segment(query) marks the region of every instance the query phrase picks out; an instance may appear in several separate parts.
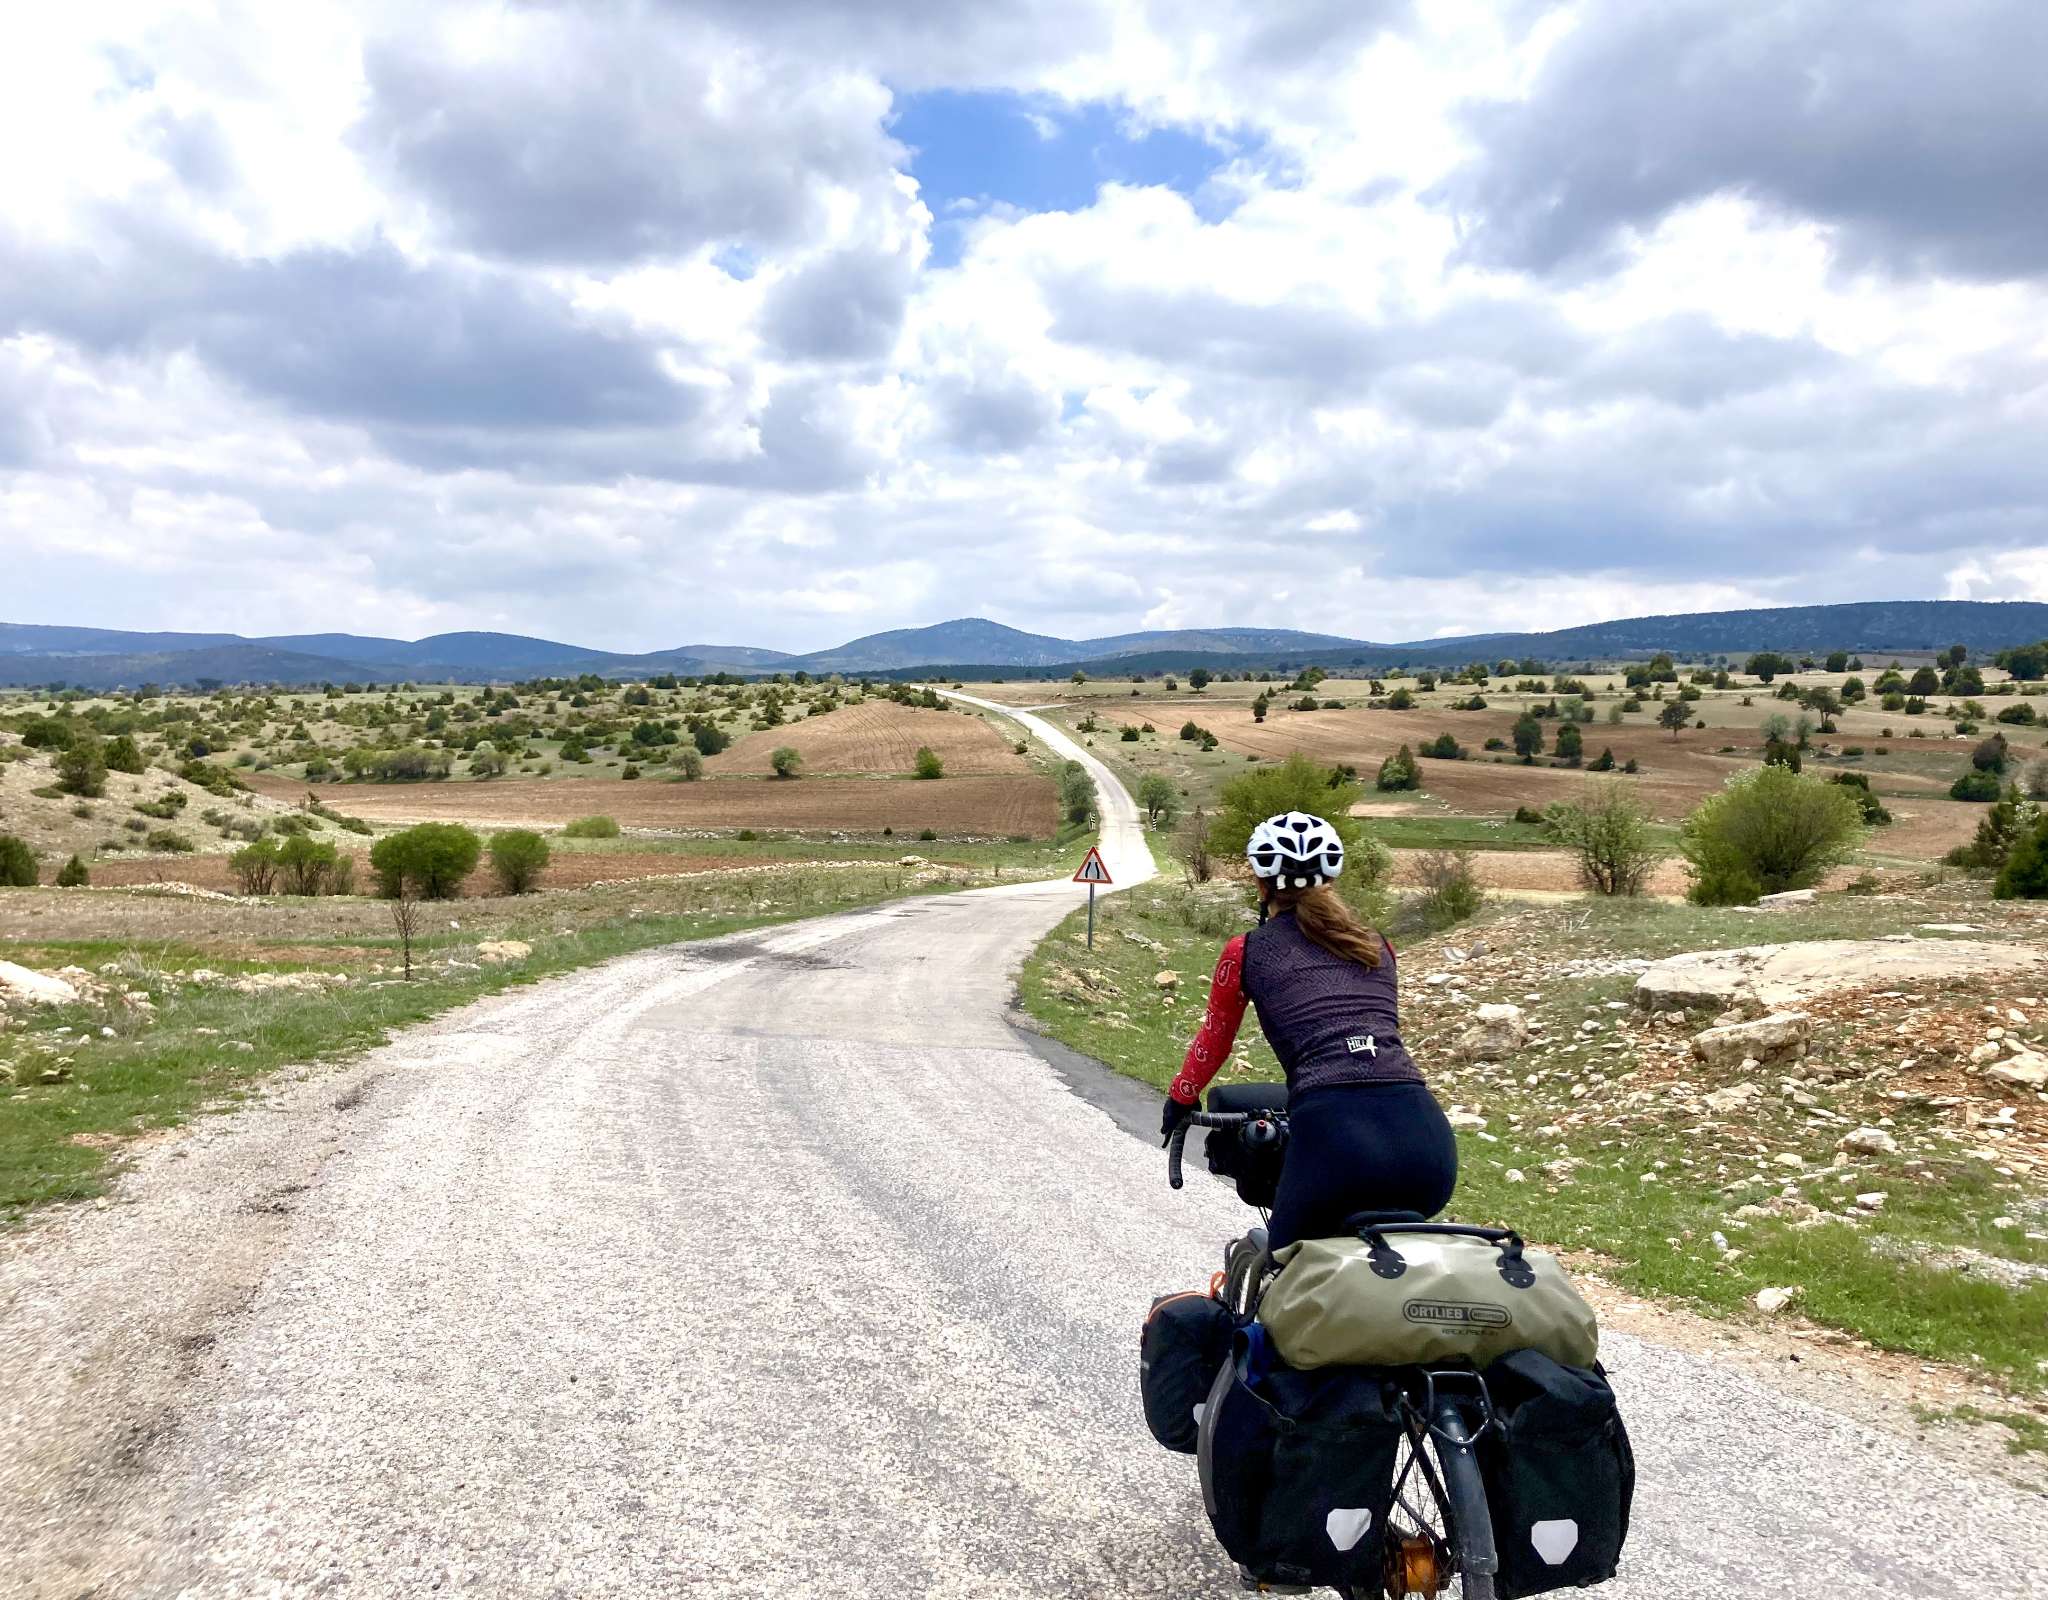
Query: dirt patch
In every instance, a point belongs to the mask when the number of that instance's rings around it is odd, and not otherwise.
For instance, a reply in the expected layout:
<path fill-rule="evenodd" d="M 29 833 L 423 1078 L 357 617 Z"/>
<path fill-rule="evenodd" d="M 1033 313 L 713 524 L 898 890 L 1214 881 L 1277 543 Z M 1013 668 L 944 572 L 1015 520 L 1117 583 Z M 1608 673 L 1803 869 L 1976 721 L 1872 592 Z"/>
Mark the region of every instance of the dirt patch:
<path fill-rule="evenodd" d="M 811 717 L 794 724 L 750 734 L 707 763 L 707 772 L 719 776 L 769 776 L 771 752 L 784 746 L 794 747 L 804 758 L 803 772 L 809 777 L 837 775 L 903 775 L 912 771 L 918 749 L 928 747 L 943 759 L 948 776 L 1026 774 L 1033 769 L 986 720 L 956 711 L 909 707 L 886 701 L 870 701 Z"/>
<path fill-rule="evenodd" d="M 355 785 L 326 789 L 322 795 L 338 809 L 377 822 L 454 821 L 485 826 L 553 827 L 589 815 L 609 815 L 628 828 L 688 830 L 739 828 L 788 831 L 917 832 L 928 826 L 943 835 L 1052 837 L 1057 825 L 1057 791 L 1051 780 L 1033 773 L 948 777 L 933 781 L 887 778 L 806 777 L 791 781 L 734 777 L 694 782 L 623 780 L 452 782 L 409 785 Z"/>

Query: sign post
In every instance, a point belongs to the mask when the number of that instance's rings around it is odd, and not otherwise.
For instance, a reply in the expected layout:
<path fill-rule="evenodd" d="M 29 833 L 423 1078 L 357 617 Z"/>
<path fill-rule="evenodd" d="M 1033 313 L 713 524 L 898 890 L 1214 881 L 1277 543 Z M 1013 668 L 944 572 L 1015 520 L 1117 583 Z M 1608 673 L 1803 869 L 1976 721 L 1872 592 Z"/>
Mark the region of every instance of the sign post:
<path fill-rule="evenodd" d="M 1100 855 L 1098 847 L 1092 845 L 1072 881 L 1087 884 L 1089 890 L 1088 907 L 1087 946 L 1092 950 L 1095 919 L 1095 893 L 1098 885 L 1110 885 L 1113 881 Z"/>

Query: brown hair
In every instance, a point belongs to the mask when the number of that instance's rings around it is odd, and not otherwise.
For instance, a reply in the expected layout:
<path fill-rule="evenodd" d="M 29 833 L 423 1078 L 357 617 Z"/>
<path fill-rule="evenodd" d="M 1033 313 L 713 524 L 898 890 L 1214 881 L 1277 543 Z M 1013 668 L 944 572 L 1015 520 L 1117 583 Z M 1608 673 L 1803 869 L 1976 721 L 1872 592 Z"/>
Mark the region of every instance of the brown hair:
<path fill-rule="evenodd" d="M 1270 905 L 1275 912 L 1293 911 L 1300 931 L 1315 944 L 1337 956 L 1370 967 L 1378 966 L 1385 946 L 1380 935 L 1364 923 L 1328 885 L 1302 890 L 1272 890 Z"/>

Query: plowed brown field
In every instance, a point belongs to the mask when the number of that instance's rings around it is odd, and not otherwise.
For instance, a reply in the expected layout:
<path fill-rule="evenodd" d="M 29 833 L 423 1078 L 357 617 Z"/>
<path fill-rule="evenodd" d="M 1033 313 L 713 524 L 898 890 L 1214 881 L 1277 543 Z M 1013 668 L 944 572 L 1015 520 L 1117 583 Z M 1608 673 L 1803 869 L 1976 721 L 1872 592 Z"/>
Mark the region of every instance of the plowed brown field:
<path fill-rule="evenodd" d="M 869 701 L 780 727 L 749 734 L 705 765 L 711 775 L 769 775 L 771 752 L 784 745 L 797 749 L 803 757 L 805 775 L 899 775 L 911 772 L 919 747 L 929 747 L 943 759 L 948 777 L 1028 773 L 1031 767 L 993 727 L 979 717 L 955 711 L 908 707 L 885 701 Z"/>
<path fill-rule="evenodd" d="M 595 883 L 674 875 L 733 871 L 738 866 L 760 866 L 799 858 L 770 855 L 750 856 L 742 863 L 727 856 L 699 856 L 657 851 L 556 852 L 538 882 L 541 889 L 581 888 Z M 110 887 L 176 882 L 230 894 L 238 889 L 225 854 L 187 857 L 105 861 L 92 867 L 93 886 Z M 487 860 L 464 881 L 463 896 L 473 898 L 495 896 L 499 890 Z M 373 883 L 368 850 L 351 852 L 358 892 L 368 893 Z"/>
<path fill-rule="evenodd" d="M 626 827 L 677 829 L 752 828 L 762 830 L 875 832 L 889 825 L 899 834 L 931 828 L 943 835 L 1051 837 L 1057 826 L 1057 793 L 1052 780 L 1032 772 L 1003 776 L 948 776 L 939 780 L 807 777 L 794 780 L 734 778 L 693 782 L 591 779 L 429 783 L 402 785 L 349 785 L 320 791 L 335 808 L 378 822 L 451 821 L 488 826 L 549 826 L 592 815 L 610 816 Z"/>

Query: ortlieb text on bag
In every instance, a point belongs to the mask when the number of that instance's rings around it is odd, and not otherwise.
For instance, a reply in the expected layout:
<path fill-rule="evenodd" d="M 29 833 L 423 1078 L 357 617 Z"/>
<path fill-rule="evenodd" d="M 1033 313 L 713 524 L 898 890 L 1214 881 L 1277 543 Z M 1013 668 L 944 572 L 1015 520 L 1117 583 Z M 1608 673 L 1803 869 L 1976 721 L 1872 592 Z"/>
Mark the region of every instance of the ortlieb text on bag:
<path fill-rule="evenodd" d="M 1338 1365 L 1400 1365 L 1462 1359 L 1484 1367 L 1510 1351 L 1535 1348 L 1567 1366 L 1590 1367 L 1598 1354 L 1596 1318 L 1550 1254 L 1527 1249 L 1512 1232 L 1450 1224 L 1398 1224 L 1364 1229 L 1358 1238 L 1308 1239 L 1275 1253 L 1282 1268 L 1261 1299 L 1258 1314 L 1282 1360 L 1302 1370 Z"/>
<path fill-rule="evenodd" d="M 1614 1576 L 1628 1527 L 1635 1477 L 1633 1455 L 1611 1390 L 1602 1371 L 1563 1366 L 1537 1351 L 1519 1351 L 1497 1360 L 1485 1374 L 1495 1423 L 1481 1434 L 1476 1446 L 1500 1563 L 1499 1593 L 1506 1600 L 1602 1582 Z"/>
<path fill-rule="evenodd" d="M 1235 1322 L 1227 1307 L 1203 1292 L 1165 1296 L 1154 1301 L 1141 1335 L 1141 1392 L 1148 1427 L 1161 1446 L 1184 1453 L 1195 1452 L 1201 1411 L 1217 1373 L 1229 1360 Z"/>

